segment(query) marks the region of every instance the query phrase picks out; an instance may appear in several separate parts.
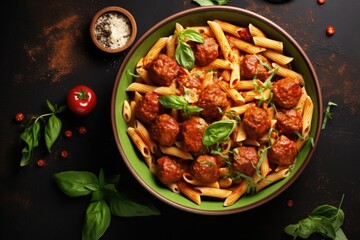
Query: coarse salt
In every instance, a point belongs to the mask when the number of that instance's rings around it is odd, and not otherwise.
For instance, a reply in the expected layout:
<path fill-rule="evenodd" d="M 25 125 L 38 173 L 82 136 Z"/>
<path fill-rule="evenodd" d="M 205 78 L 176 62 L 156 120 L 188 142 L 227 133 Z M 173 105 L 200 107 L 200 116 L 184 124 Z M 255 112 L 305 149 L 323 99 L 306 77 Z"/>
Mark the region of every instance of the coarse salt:
<path fill-rule="evenodd" d="M 95 36 L 98 41 L 102 45 L 106 48 L 115 49 L 119 48 L 125 45 L 129 41 L 131 34 L 131 26 L 130 22 L 128 18 L 122 14 L 117 12 L 108 12 L 99 17 L 95 25 Z"/>

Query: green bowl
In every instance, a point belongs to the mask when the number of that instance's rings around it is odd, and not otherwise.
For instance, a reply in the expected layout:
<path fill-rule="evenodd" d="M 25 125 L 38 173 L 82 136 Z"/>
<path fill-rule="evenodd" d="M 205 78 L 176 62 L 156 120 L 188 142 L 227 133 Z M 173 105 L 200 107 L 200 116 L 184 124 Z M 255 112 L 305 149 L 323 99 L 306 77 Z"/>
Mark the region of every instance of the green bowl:
<path fill-rule="evenodd" d="M 139 39 L 128 53 L 118 71 L 112 92 L 111 113 L 113 131 L 118 149 L 123 160 L 130 171 L 140 184 L 152 194 L 162 201 L 172 206 L 181 210 L 193 213 L 207 215 L 223 215 L 241 212 L 254 208 L 269 201 L 278 195 L 291 185 L 298 177 L 307 165 L 311 158 L 318 140 L 321 128 L 322 116 L 322 102 L 319 82 L 311 62 L 302 48 L 286 31 L 268 19 L 253 12 L 239 8 L 227 6 L 213 6 L 211 7 L 199 7 L 183 11 L 173 15 L 161 21 L 151 28 Z M 230 206 L 224 207 L 222 199 L 218 199 L 202 200 L 201 204 L 197 205 L 186 197 L 180 194 L 174 193 L 158 182 L 156 178 L 152 175 L 137 149 L 133 144 L 127 133 L 127 124 L 124 120 L 122 115 L 123 103 L 129 97 L 125 90 L 132 81 L 132 77 L 127 72 L 128 68 L 132 73 L 140 58 L 144 56 L 158 38 L 171 35 L 177 22 L 184 26 L 206 25 L 206 21 L 215 19 L 231 22 L 236 25 L 245 26 L 251 23 L 261 29 L 270 38 L 282 41 L 284 45 L 284 54 L 293 57 L 292 68 L 303 75 L 305 82 L 307 91 L 313 102 L 314 106 L 314 110 L 310 135 L 314 140 L 315 145 L 305 144 L 301 151 L 299 152 L 295 166 L 288 177 L 271 185 L 257 193 L 253 195 L 243 196 L 234 204 Z"/>

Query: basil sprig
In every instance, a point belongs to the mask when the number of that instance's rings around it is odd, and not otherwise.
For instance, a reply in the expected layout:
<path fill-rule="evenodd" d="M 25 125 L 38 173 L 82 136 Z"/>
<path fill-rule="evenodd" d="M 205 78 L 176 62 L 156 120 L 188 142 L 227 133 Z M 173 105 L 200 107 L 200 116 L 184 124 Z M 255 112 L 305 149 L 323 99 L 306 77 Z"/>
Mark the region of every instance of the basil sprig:
<path fill-rule="evenodd" d="M 300 237 L 305 239 L 309 237 L 312 233 L 317 233 L 329 238 L 339 240 L 347 240 L 345 235 L 341 228 L 344 221 L 345 216 L 341 206 L 344 198 L 343 194 L 339 207 L 335 207 L 331 205 L 321 205 L 317 207 L 305 218 L 301 220 L 295 224 L 291 224 L 285 227 L 284 231 L 289 235 L 293 236 L 295 238 Z"/>
<path fill-rule="evenodd" d="M 44 122 L 45 126 L 44 133 L 45 142 L 47 149 L 50 154 L 51 148 L 55 142 L 61 132 L 62 124 L 61 120 L 55 115 L 62 112 L 65 110 L 66 106 L 64 105 L 58 108 L 56 104 L 51 104 L 47 99 L 47 105 L 51 112 L 47 113 L 31 118 L 28 124 L 20 135 L 20 140 L 26 144 L 22 151 L 22 157 L 20 162 L 20 166 L 25 166 L 29 164 L 33 156 L 33 152 L 34 148 L 38 147 L 41 134 L 40 132 L 41 128 L 40 119 Z"/>
<path fill-rule="evenodd" d="M 329 101 L 327 105 L 326 110 L 324 116 L 323 122 L 322 125 L 322 129 L 325 129 L 326 127 L 327 122 L 330 117 L 330 119 L 332 118 L 330 109 L 332 105 L 333 106 L 337 106 L 337 104 L 333 102 Z"/>
<path fill-rule="evenodd" d="M 222 120 L 214 122 L 210 125 L 210 126 L 206 128 L 203 135 L 202 142 L 205 146 L 210 146 L 220 142 L 221 141 L 229 137 L 230 135 L 234 130 L 236 126 L 237 122 L 234 120 Z"/>
<path fill-rule="evenodd" d="M 158 97 L 158 100 L 164 107 L 168 108 L 172 108 L 178 110 L 182 110 L 186 113 L 197 113 L 203 110 L 202 108 L 195 106 L 191 105 L 187 102 L 183 96 L 173 95 L 166 95 Z"/>
<path fill-rule="evenodd" d="M 192 29 L 186 29 L 179 31 L 177 34 L 179 41 L 177 45 L 175 53 L 175 57 L 178 63 L 179 64 L 185 68 L 189 70 L 193 68 L 194 67 L 195 61 L 194 52 L 186 41 L 187 40 L 200 43 L 204 43 L 204 39 L 202 35 L 198 32 Z"/>
<path fill-rule="evenodd" d="M 98 239 L 105 233 L 111 222 L 111 215 L 126 217 L 139 216 L 160 215 L 160 211 L 137 192 L 127 191 L 118 191 L 116 187 L 119 182 L 120 176 L 118 175 L 112 176 L 111 178 L 105 179 L 104 171 L 101 169 L 98 177 L 91 172 L 85 171 L 68 171 L 56 173 L 53 176 L 58 186 L 62 191 L 62 192 L 71 197 L 74 197 L 90 195 L 92 196 L 86 210 L 82 231 L 82 239 L 87 240 L 89 239 L 94 240 Z"/>
<path fill-rule="evenodd" d="M 193 2 L 195 2 L 199 4 L 200 6 L 204 6 L 219 5 L 224 5 L 228 3 L 228 0 L 193 0 Z"/>

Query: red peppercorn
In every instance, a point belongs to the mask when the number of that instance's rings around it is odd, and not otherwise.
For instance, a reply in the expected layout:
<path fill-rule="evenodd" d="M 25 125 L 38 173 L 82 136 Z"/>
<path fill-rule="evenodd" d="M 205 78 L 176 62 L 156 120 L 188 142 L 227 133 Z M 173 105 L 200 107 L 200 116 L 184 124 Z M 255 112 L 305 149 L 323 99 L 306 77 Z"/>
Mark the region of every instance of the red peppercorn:
<path fill-rule="evenodd" d="M 317 0 L 318 4 L 320 5 L 325 4 L 326 0 Z"/>
<path fill-rule="evenodd" d="M 67 138 L 71 138 L 73 136 L 73 132 L 71 130 L 67 130 L 64 132 L 64 136 Z"/>
<path fill-rule="evenodd" d="M 86 127 L 80 127 L 78 130 L 79 134 L 81 134 L 82 135 L 87 133 L 87 131 Z"/>
<path fill-rule="evenodd" d="M 39 167 L 43 167 L 47 164 L 46 163 L 44 159 L 39 159 L 37 162 L 37 166 Z"/>
<path fill-rule="evenodd" d="M 63 150 L 60 152 L 60 156 L 65 159 L 66 158 L 70 157 L 69 156 L 69 152 L 67 150 Z"/>
<path fill-rule="evenodd" d="M 287 202 L 287 206 L 289 207 L 293 207 L 294 203 L 293 200 L 289 199 Z"/>
<path fill-rule="evenodd" d="M 17 122 L 22 122 L 25 118 L 24 114 L 22 112 L 18 112 L 17 114 L 16 112 L 15 119 Z"/>
<path fill-rule="evenodd" d="M 332 26 L 328 26 L 326 29 L 326 34 L 330 36 L 334 34 L 335 32 L 335 28 Z"/>

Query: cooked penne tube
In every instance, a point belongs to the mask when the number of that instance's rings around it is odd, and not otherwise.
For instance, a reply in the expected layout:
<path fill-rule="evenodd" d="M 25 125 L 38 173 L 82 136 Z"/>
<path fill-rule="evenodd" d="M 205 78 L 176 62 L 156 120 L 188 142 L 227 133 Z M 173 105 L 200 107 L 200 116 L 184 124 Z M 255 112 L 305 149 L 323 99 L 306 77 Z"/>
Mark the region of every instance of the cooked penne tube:
<path fill-rule="evenodd" d="M 218 58 L 220 59 L 215 59 L 215 60 L 205 67 L 203 68 L 212 69 L 233 69 L 233 65 L 232 65 L 231 61 L 223 59 L 222 59 Z"/>
<path fill-rule="evenodd" d="M 233 45 L 239 49 L 240 50 L 250 54 L 254 54 L 262 52 L 266 50 L 266 48 L 254 45 L 245 41 L 241 40 L 241 39 L 229 36 L 228 39 L 229 43 Z"/>
<path fill-rule="evenodd" d="M 240 37 L 239 32 L 241 32 L 244 28 L 245 27 L 240 27 L 235 25 L 228 22 L 223 21 L 216 19 L 215 22 L 218 23 L 222 30 L 227 33 L 231 34 L 237 37 Z"/>
<path fill-rule="evenodd" d="M 191 160 L 193 159 L 193 156 L 188 152 L 186 152 L 175 146 L 169 146 L 171 147 L 165 146 L 159 146 L 162 153 L 177 157 L 182 158 L 180 159 Z"/>
<path fill-rule="evenodd" d="M 218 82 L 218 83 L 223 91 L 236 103 L 240 105 L 242 105 L 246 102 L 245 101 L 241 94 L 235 89 L 231 89 L 228 83 L 224 81 L 223 81 Z"/>
<path fill-rule="evenodd" d="M 143 124 L 140 121 L 136 120 L 134 122 L 134 128 L 137 134 L 141 137 L 144 142 L 148 147 L 149 148 L 151 153 L 156 153 L 157 151 L 157 145 L 153 140 L 150 135 L 150 134 Z"/>
<path fill-rule="evenodd" d="M 285 178 L 289 175 L 290 171 L 290 170 L 288 167 L 277 172 L 273 172 L 267 175 L 266 178 L 258 182 L 256 186 L 256 190 L 257 192 L 270 185 L 277 181 L 278 181 Z"/>
<path fill-rule="evenodd" d="M 281 65 L 286 65 L 290 63 L 294 58 L 293 57 L 285 56 L 285 55 L 272 50 L 267 50 L 263 52 L 262 51 L 262 55 L 271 60 Z"/>
<path fill-rule="evenodd" d="M 137 133 L 134 127 L 128 127 L 127 132 L 130 137 L 135 145 L 143 156 L 143 157 L 147 158 L 150 157 L 150 150 L 143 140 L 142 139 Z"/>
<path fill-rule="evenodd" d="M 272 65 L 274 68 L 278 67 L 278 72 L 277 70 L 276 75 L 278 75 L 284 77 L 288 77 L 292 78 L 298 82 L 301 86 L 305 86 L 305 83 L 302 75 L 297 72 L 296 72 L 292 70 L 279 65 L 275 63 L 272 63 Z"/>
<path fill-rule="evenodd" d="M 200 186 L 216 188 L 220 188 L 219 183 L 217 181 L 209 183 L 205 183 L 200 181 L 196 179 L 189 173 L 184 173 L 183 176 L 183 178 L 187 183 L 192 185 L 193 186 Z"/>
<path fill-rule="evenodd" d="M 175 58 L 175 54 L 176 44 L 177 39 L 176 35 L 173 35 L 169 36 L 169 37 L 167 41 L 166 48 L 166 55 L 172 58 Z"/>
<path fill-rule="evenodd" d="M 231 194 L 231 191 L 229 190 L 219 188 L 203 187 L 195 187 L 193 188 L 199 191 L 201 196 L 213 197 L 218 198 L 225 198 Z"/>
<path fill-rule="evenodd" d="M 254 37 L 253 38 L 254 44 L 257 46 L 266 48 L 267 49 L 271 49 L 276 50 L 282 52 L 283 50 L 283 43 L 280 41 L 274 40 L 266 37 L 262 37 L 256 36 Z"/>
<path fill-rule="evenodd" d="M 168 37 L 162 37 L 158 39 L 145 56 L 143 60 L 143 63 L 146 68 L 151 62 L 155 60 L 162 50 L 166 47 L 168 39 Z"/>
<path fill-rule="evenodd" d="M 199 205 L 201 204 L 201 199 L 200 192 L 192 188 L 192 186 L 185 182 L 181 181 L 180 180 L 177 184 L 178 189 L 180 193 L 181 193 L 187 197 L 195 203 Z"/>
<path fill-rule="evenodd" d="M 263 33 L 264 32 L 252 24 L 250 23 L 248 26 L 249 32 L 252 37 L 265 37 L 267 36 Z"/>
<path fill-rule="evenodd" d="M 128 100 L 125 100 L 123 103 L 123 117 L 126 122 L 129 123 L 132 117 L 132 113 L 130 104 L 129 104 Z"/>
<path fill-rule="evenodd" d="M 231 112 L 233 112 L 238 115 L 242 115 L 247 109 L 251 107 L 256 106 L 256 104 L 252 102 L 250 103 L 249 103 L 239 106 L 235 106 L 228 109 Z"/>
<path fill-rule="evenodd" d="M 126 88 L 126 91 L 135 91 L 141 93 L 153 92 L 156 88 L 159 88 L 156 86 L 150 85 L 141 83 L 133 82 Z"/>
<path fill-rule="evenodd" d="M 156 87 L 153 91 L 159 95 L 163 95 L 161 96 L 168 95 L 180 95 L 180 90 L 176 88 L 169 86 L 171 87 L 160 86 L 162 87 Z"/>
<path fill-rule="evenodd" d="M 232 190 L 231 194 L 227 196 L 223 204 L 226 208 L 226 206 L 230 206 L 234 204 L 246 191 L 248 186 L 249 185 L 247 180 L 244 180 L 239 184 Z"/>
<path fill-rule="evenodd" d="M 225 59 L 225 60 L 229 60 L 231 52 L 231 48 L 229 43 L 224 33 L 219 24 L 214 21 L 207 21 L 208 24 L 218 42 L 223 55 Z"/>

